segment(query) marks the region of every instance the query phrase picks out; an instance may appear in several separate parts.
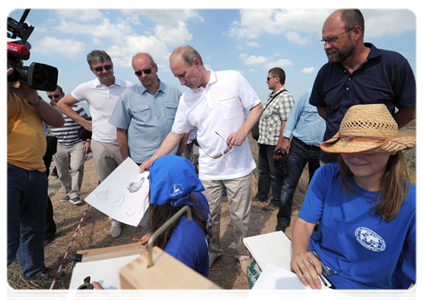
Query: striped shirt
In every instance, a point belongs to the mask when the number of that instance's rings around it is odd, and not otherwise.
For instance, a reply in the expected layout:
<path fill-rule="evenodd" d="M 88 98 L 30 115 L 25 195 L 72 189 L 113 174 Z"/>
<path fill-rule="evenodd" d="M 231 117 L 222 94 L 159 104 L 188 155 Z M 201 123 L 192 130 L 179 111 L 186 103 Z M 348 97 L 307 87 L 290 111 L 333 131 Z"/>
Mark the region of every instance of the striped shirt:
<path fill-rule="evenodd" d="M 57 128 L 51 127 L 51 131 L 52 135 L 56 137 L 59 145 L 64 146 L 71 146 L 75 144 L 83 141 L 78 136 L 78 131 L 82 126 L 64 114 L 63 115 L 65 122 L 63 126 Z M 85 118 L 89 117 L 88 116 L 82 106 L 76 104 L 71 107 L 77 114 Z"/>
<path fill-rule="evenodd" d="M 264 106 L 266 108 L 263 113 L 259 122 L 259 138 L 258 143 L 260 144 L 276 146 L 279 138 L 280 137 L 282 122 L 287 120 L 290 112 L 293 107 L 295 103 L 294 97 L 286 90 L 281 93 L 267 106 L 273 95 L 279 91 L 272 92 L 268 97 Z"/>

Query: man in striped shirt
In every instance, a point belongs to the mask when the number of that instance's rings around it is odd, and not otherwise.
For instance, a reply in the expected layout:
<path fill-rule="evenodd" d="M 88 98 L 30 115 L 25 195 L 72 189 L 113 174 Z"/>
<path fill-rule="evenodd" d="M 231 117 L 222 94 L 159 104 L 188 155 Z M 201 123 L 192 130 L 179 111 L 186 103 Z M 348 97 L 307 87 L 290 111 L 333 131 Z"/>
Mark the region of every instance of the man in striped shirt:
<path fill-rule="evenodd" d="M 65 122 L 64 126 L 56 128 L 51 127 L 51 132 L 53 136 L 57 137 L 57 151 L 54 157 L 59 178 L 62 186 L 65 191 L 66 196 L 59 201 L 64 202 L 69 202 L 75 205 L 82 204 L 83 202 L 79 197 L 82 183 L 85 159 L 90 147 L 89 140 L 84 141 L 78 137 L 78 131 L 82 126 L 64 114 L 63 115 Z M 65 96 L 61 87 L 57 86 L 54 92 L 46 92 L 52 104 L 56 107 L 59 100 Z M 75 103 L 72 108 L 77 114 L 84 118 L 87 118 L 87 114 L 81 106 Z"/>

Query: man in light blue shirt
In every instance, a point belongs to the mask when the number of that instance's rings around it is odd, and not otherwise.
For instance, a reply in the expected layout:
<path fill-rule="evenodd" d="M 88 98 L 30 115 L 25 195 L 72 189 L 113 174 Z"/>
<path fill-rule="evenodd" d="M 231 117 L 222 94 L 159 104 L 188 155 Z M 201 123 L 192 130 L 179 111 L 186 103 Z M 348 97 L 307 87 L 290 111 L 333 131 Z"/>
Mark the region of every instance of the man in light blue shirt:
<path fill-rule="evenodd" d="M 118 145 L 124 161 L 129 156 L 138 164 L 140 164 L 148 159 L 153 155 L 167 135 L 171 130 L 181 94 L 178 88 L 160 81 L 157 75 L 158 68 L 151 55 L 144 53 L 137 53 L 132 60 L 132 65 L 136 75 L 141 83 L 133 86 L 122 93 L 113 112 L 109 122 L 117 127 L 117 137 Z M 176 154 L 178 146 L 171 153 Z"/>
<path fill-rule="evenodd" d="M 288 158 L 288 172 L 283 184 L 280 199 L 279 211 L 277 215 L 277 222 L 276 231 L 281 230 L 285 232 L 286 228 L 290 226 L 293 197 L 304 167 L 308 162 L 309 168 L 309 183 L 314 173 L 320 165 L 319 158 L 320 154 L 320 150 L 319 146 L 322 141 L 326 128 L 325 121 L 319 115 L 316 107 L 309 104 L 309 100 L 311 91 L 307 90 L 295 104 L 289 115 L 283 132 L 282 151 L 285 153 L 289 153 Z"/>

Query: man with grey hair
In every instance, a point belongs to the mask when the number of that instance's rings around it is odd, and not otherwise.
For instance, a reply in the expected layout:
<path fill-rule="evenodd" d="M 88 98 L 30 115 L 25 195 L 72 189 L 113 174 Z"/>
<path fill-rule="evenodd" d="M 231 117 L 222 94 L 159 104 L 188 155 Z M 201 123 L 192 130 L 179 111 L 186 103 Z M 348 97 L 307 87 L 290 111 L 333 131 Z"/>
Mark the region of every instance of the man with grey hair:
<path fill-rule="evenodd" d="M 416 92 L 416 84 L 413 72 L 407 60 L 400 53 L 376 48 L 372 43 L 364 43 L 364 18 L 359 9 L 341 9 L 332 13 L 326 20 L 323 26 L 321 43 L 329 61 L 319 71 L 315 80 L 310 99 L 310 104 L 317 107 L 320 116 L 326 120 L 326 130 L 323 140 L 327 140 L 331 138 L 338 132 L 341 121 L 348 108 L 357 104 L 369 104 L 382 103 L 386 105 L 400 128 L 415 118 Z M 321 151 L 321 161 L 325 163 L 336 162 L 338 154 L 328 153 Z"/>
<path fill-rule="evenodd" d="M 174 75 L 181 83 L 189 88 L 181 97 L 172 130 L 152 157 L 141 165 L 140 172 L 149 169 L 155 159 L 169 153 L 181 140 L 188 133 L 193 129 L 197 128 L 197 141 L 200 147 L 199 164 L 199 177 L 202 181 L 210 208 L 212 219 L 212 238 L 209 250 L 209 267 L 222 255 L 222 249 L 220 241 L 220 221 L 223 187 L 227 188 L 229 208 L 235 243 L 234 255 L 239 261 L 244 272 L 249 262 L 248 251 L 243 245 L 242 238 L 247 236 L 251 204 L 251 173 L 256 167 L 247 138 L 248 134 L 253 126 L 260 118 L 262 111 L 262 107 L 259 97 L 246 80 L 239 72 L 231 70 L 215 72 L 204 67 L 200 54 L 191 46 L 181 46 L 174 50 L 170 58 L 170 66 Z M 246 110 L 250 110 L 249 115 L 245 118 Z"/>
<path fill-rule="evenodd" d="M 181 94 L 181 92 L 175 86 L 167 84 L 160 80 L 157 75 L 158 67 L 149 53 L 137 53 L 132 60 L 132 66 L 137 77 L 140 83 L 129 88 L 121 94 L 109 121 L 112 124 L 117 127 L 117 139 L 119 147 L 123 160 L 130 156 L 138 165 L 151 157 L 171 130 Z M 176 153 L 178 148 L 176 147 L 171 151 L 172 155 Z"/>
<path fill-rule="evenodd" d="M 109 123 L 109 119 L 114 109 L 119 97 L 133 83 L 119 79 L 114 76 L 113 64 L 111 58 L 105 51 L 99 50 L 94 50 L 87 55 L 87 60 L 90 69 L 97 78 L 93 80 L 81 84 L 57 103 L 57 107 L 66 115 L 78 123 L 86 129 L 92 132 L 91 148 L 98 176 L 100 181 L 104 181 L 109 174 L 122 162 L 122 157 L 118 145 L 116 134 L 116 127 Z M 72 105 L 81 101 L 87 101 L 92 121 L 85 119 L 79 115 L 72 109 Z M 112 224 L 110 233 L 112 237 L 118 237 L 121 233 L 121 225 L 118 221 L 110 219 Z"/>

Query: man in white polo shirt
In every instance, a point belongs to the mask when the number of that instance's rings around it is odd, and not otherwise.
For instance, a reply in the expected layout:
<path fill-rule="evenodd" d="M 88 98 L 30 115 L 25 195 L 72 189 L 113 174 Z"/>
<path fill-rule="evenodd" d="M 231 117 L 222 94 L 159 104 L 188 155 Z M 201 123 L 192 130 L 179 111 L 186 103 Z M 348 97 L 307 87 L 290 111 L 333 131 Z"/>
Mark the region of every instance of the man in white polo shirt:
<path fill-rule="evenodd" d="M 91 147 L 96 168 L 100 181 L 102 181 L 123 161 L 118 146 L 115 126 L 109 123 L 110 117 L 122 92 L 132 85 L 133 83 L 115 78 L 113 68 L 113 64 L 110 57 L 105 51 L 99 50 L 94 50 L 87 55 L 87 61 L 91 70 L 97 78 L 88 82 L 83 83 L 78 86 L 69 94 L 60 100 L 57 105 L 62 112 L 88 130 L 92 132 L 92 138 Z M 88 103 L 92 121 L 87 120 L 74 112 L 72 108 L 73 104 L 84 100 Z M 121 224 L 115 220 L 111 220 L 112 225 L 110 233 L 112 237 L 118 237 L 121 233 Z"/>
<path fill-rule="evenodd" d="M 217 258 L 221 257 L 222 251 L 220 240 L 220 219 L 222 195 L 222 190 L 226 185 L 235 242 L 235 256 L 240 262 L 242 266 L 248 260 L 248 251 L 242 243 L 242 238 L 247 235 L 251 203 L 251 173 L 256 166 L 252 156 L 247 137 L 248 133 L 261 116 L 262 110 L 260 99 L 242 75 L 236 71 L 225 71 L 215 72 L 204 67 L 200 54 L 193 48 L 189 46 L 181 46 L 174 50 L 170 57 L 170 66 L 174 76 L 179 79 L 181 84 L 190 87 L 181 97 L 172 130 L 152 157 L 140 166 L 140 171 L 148 170 L 155 159 L 170 152 L 192 128 L 197 128 L 197 141 L 200 147 L 199 166 L 199 176 L 205 188 L 205 195 L 208 200 L 212 217 L 212 239 L 209 250 L 210 268 Z M 245 110 L 251 110 L 246 119 Z"/>

